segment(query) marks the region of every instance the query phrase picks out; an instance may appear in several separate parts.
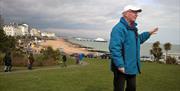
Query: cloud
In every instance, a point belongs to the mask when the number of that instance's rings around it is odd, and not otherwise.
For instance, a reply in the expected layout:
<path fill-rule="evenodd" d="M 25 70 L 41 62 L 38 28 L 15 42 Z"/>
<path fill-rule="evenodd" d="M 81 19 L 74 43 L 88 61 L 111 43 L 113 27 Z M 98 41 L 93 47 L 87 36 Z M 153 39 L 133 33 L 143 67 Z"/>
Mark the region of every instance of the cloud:
<path fill-rule="evenodd" d="M 11 21 L 20 22 L 24 22 L 43 31 L 54 31 L 60 34 L 65 33 L 71 35 L 83 36 L 85 35 L 88 37 L 102 37 L 109 38 L 110 32 L 113 26 L 118 22 L 121 15 L 121 11 L 125 5 L 129 4 L 133 4 L 138 5 L 143 8 L 143 12 L 139 16 L 138 20 L 139 26 L 138 26 L 140 30 L 148 30 L 156 26 L 160 28 L 157 38 L 163 41 L 167 40 L 171 41 L 175 43 L 179 43 L 180 39 L 180 21 L 179 23 L 180 17 L 180 0 L 165 0 L 167 1 L 161 0 L 74 0 L 19 0 L 0 0 L 0 14 L 2 14 L 6 22 L 13 22 Z M 149 41 L 156 41 L 153 38 Z M 163 38 L 167 35 L 166 40 Z M 81 34 L 77 33 L 81 31 Z M 168 36 L 173 36 L 173 38 Z"/>
<path fill-rule="evenodd" d="M 16 20 L 28 22 L 31 24 L 44 24 L 44 22 L 54 23 L 57 24 L 58 22 L 61 24 L 63 22 L 68 25 L 70 23 L 74 23 L 69 25 L 74 25 L 83 24 L 87 26 L 95 25 L 103 25 L 103 22 L 109 21 L 106 19 L 110 19 L 107 17 L 112 17 L 110 16 L 106 16 L 110 13 L 108 12 L 114 11 L 114 9 L 117 8 L 113 6 L 121 6 L 121 4 L 125 3 L 125 0 L 123 1 L 112 0 L 110 3 L 109 0 L 76 0 L 76 2 L 72 0 L 37 0 L 12 0 L 3 0 L 1 5 L 2 7 L 4 16 L 8 16 L 6 17 L 10 20 Z M 47 25 L 47 27 L 52 27 Z M 33 21 L 35 22 L 30 22 Z"/>

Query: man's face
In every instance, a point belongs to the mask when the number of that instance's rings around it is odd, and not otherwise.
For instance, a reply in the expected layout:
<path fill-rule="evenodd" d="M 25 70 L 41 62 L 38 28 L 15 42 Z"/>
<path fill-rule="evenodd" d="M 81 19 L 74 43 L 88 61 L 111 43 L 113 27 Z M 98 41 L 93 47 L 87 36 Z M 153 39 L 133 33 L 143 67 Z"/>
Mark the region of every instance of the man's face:
<path fill-rule="evenodd" d="M 129 10 L 128 12 L 127 10 L 127 15 L 126 15 L 129 21 L 134 22 L 136 19 L 138 15 L 138 12 L 136 11 Z"/>

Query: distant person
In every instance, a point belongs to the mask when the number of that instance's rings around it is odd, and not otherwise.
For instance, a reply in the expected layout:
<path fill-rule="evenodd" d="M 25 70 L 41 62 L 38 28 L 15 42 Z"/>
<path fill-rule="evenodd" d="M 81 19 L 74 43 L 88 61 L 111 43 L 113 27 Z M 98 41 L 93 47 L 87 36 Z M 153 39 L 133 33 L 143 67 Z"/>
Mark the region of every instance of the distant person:
<path fill-rule="evenodd" d="M 7 52 L 4 57 L 3 60 L 4 66 L 5 64 L 4 71 L 5 72 L 10 72 L 12 67 L 12 63 L 11 52 Z"/>
<path fill-rule="evenodd" d="M 62 56 L 63 62 L 63 66 L 66 67 L 67 67 L 66 60 L 67 62 L 67 58 L 65 54 Z"/>
<path fill-rule="evenodd" d="M 76 64 L 79 64 L 80 59 L 79 58 L 79 54 L 77 52 L 75 55 Z"/>
<path fill-rule="evenodd" d="M 80 52 L 79 57 L 80 64 L 83 64 L 83 61 L 84 55 L 85 54 L 81 53 Z"/>
<path fill-rule="evenodd" d="M 33 53 L 30 53 L 28 56 L 28 69 L 31 70 L 33 65 L 34 61 Z"/>
<path fill-rule="evenodd" d="M 138 15 L 142 10 L 141 8 L 135 6 L 129 5 L 127 6 L 125 6 L 122 12 L 122 16 L 118 24 L 116 24 L 112 30 L 111 34 L 110 39 L 109 49 L 111 54 L 111 68 L 114 74 L 114 81 L 113 83 L 114 87 L 114 91 L 124 91 L 124 88 L 126 85 L 125 91 L 136 91 L 136 75 L 141 72 L 140 69 L 140 44 L 144 43 L 150 36 L 150 35 L 155 34 L 156 31 L 158 31 L 158 28 L 155 28 L 151 30 L 148 32 L 144 32 L 140 34 L 138 34 L 137 24 L 135 21 Z"/>

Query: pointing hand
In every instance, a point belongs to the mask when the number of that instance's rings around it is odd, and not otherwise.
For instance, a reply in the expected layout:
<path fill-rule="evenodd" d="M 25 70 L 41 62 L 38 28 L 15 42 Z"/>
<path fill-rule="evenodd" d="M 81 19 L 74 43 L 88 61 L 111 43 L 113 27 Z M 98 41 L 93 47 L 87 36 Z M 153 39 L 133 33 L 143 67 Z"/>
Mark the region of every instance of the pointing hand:
<path fill-rule="evenodd" d="M 149 32 L 151 35 L 156 34 L 157 30 L 158 32 L 158 27 L 157 27 L 149 31 Z"/>

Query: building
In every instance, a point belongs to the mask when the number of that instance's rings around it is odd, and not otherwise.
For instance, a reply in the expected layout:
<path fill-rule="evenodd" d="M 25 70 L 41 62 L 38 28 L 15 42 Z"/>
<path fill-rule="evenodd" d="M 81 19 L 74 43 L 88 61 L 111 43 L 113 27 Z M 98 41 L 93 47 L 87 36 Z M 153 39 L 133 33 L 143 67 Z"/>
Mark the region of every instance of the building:
<path fill-rule="evenodd" d="M 42 32 L 41 35 L 42 37 L 55 38 L 56 37 L 55 33 L 49 32 Z"/>
<path fill-rule="evenodd" d="M 11 36 L 24 36 L 29 34 L 28 29 L 28 25 L 26 24 L 22 24 L 20 25 L 13 23 L 12 24 L 6 25 L 3 26 L 3 29 L 6 35 Z"/>
<path fill-rule="evenodd" d="M 18 25 L 18 28 L 21 32 L 23 36 L 30 34 L 29 33 L 28 29 L 28 25 L 26 24 L 22 24 Z"/>
<path fill-rule="evenodd" d="M 105 39 L 101 38 L 97 38 L 93 40 L 96 42 L 107 42 Z"/>
<path fill-rule="evenodd" d="M 13 25 L 9 24 L 11 25 L 4 25 L 3 28 L 4 31 L 7 36 L 15 36 L 16 34 L 17 28 Z"/>
<path fill-rule="evenodd" d="M 25 36 L 29 35 L 37 37 L 45 37 L 52 38 L 56 38 L 56 37 L 55 33 L 51 32 L 45 32 L 41 33 L 41 31 L 35 28 L 32 28 L 29 32 L 29 26 L 26 24 L 19 24 L 11 23 L 13 24 L 5 25 L 4 24 L 3 29 L 6 35 L 11 36 Z"/>
<path fill-rule="evenodd" d="M 30 35 L 32 36 L 36 36 L 40 37 L 41 36 L 41 32 L 37 29 L 36 28 L 32 28 L 30 31 Z"/>

